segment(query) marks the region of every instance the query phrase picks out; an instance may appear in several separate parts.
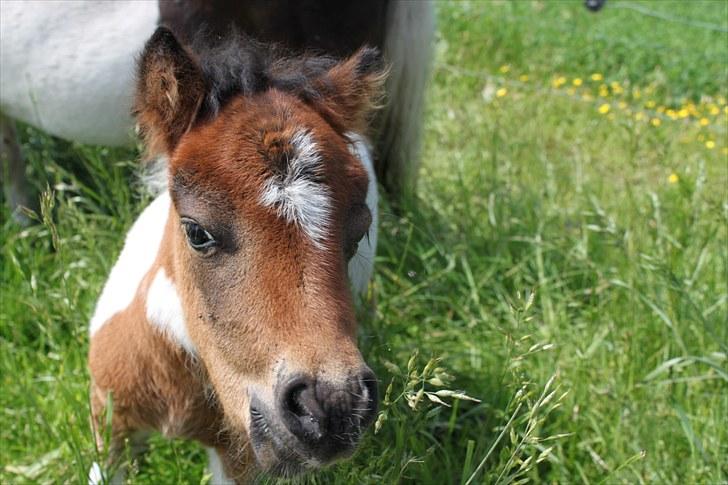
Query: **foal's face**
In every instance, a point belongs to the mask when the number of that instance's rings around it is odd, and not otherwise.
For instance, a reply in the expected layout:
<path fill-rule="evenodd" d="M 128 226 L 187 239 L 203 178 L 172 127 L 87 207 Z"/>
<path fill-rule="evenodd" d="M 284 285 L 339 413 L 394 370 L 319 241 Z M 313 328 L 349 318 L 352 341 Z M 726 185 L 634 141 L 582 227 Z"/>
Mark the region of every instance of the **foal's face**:
<path fill-rule="evenodd" d="M 191 131 L 182 139 L 170 162 L 171 188 L 179 230 L 174 232 L 177 275 L 187 296 L 188 328 L 231 425 L 248 433 L 259 461 L 268 468 L 284 462 L 316 465 L 350 452 L 376 410 L 376 386 L 373 374 L 364 363 L 356 345 L 356 324 L 347 277 L 347 264 L 368 229 L 372 217 L 365 203 L 369 177 L 360 162 L 349 152 L 347 140 L 329 127 L 315 112 L 285 94 L 271 92 L 232 102 L 214 121 Z"/>
<path fill-rule="evenodd" d="M 250 84 L 268 78 L 269 87 L 246 96 L 233 94 L 212 104 L 224 107 L 201 116 L 217 85 L 226 94 L 238 75 L 245 77 L 245 62 L 206 69 L 162 27 L 148 42 L 141 59 L 135 111 L 149 151 L 168 155 L 173 212 L 173 266 L 190 337 L 234 434 L 250 441 L 260 466 L 272 471 L 292 472 L 326 463 L 351 452 L 376 411 L 376 381 L 356 347 L 356 326 L 346 268 L 372 221 L 365 200 L 369 179 L 361 163 L 351 154 L 345 132 L 362 130 L 384 80 L 375 52 L 365 49 L 338 65 L 326 60 L 271 64 L 266 71 L 249 78 Z"/>

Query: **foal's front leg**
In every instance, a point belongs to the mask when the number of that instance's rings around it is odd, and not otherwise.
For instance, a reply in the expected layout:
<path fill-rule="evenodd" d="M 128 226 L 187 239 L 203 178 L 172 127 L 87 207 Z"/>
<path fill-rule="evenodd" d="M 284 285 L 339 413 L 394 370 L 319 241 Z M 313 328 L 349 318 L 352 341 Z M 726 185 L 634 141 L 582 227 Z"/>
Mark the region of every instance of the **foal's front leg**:
<path fill-rule="evenodd" d="M 206 447 L 208 458 L 207 472 L 211 474 L 210 483 L 217 485 L 234 485 L 235 481 L 228 473 L 225 469 L 225 467 L 223 459 L 224 451 L 214 448 Z"/>
<path fill-rule="evenodd" d="M 99 485 L 103 483 L 108 483 L 114 485 L 121 485 L 125 483 L 129 463 L 145 453 L 148 447 L 148 438 L 149 434 L 145 432 L 135 432 L 127 435 L 112 437 L 106 461 L 104 471 L 98 463 L 94 462 L 89 473 L 89 485 Z M 130 461 L 124 461 L 125 452 L 128 448 L 130 456 Z M 111 478 L 106 474 L 112 471 Z"/>
<path fill-rule="evenodd" d="M 124 484 L 129 463 L 143 454 L 148 448 L 148 440 L 150 433 L 146 431 L 142 431 L 131 425 L 133 421 L 117 411 L 113 412 L 110 431 L 103 426 L 106 421 L 106 398 L 101 397 L 101 392 L 92 385 L 92 423 L 97 449 L 102 452 L 108 450 L 103 469 L 99 463 L 94 462 L 89 473 L 88 485 L 99 485 L 105 483 L 116 485 Z M 125 462 L 125 452 L 129 450 L 129 460 Z M 109 436 L 109 443 L 105 442 L 105 436 Z"/>

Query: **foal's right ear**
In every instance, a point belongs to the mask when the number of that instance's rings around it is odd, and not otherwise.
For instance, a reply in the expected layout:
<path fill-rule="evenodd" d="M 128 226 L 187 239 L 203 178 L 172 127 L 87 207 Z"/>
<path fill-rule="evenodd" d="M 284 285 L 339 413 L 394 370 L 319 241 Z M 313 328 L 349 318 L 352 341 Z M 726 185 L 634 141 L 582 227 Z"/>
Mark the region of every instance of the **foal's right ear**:
<path fill-rule="evenodd" d="M 202 70 L 190 52 L 181 45 L 170 30 L 164 27 L 159 27 L 147 42 L 139 61 L 138 68 L 134 112 L 147 148 L 148 155 L 152 156 L 169 154 L 176 146 L 182 136 L 187 132 L 194 121 L 205 94 L 205 84 Z"/>

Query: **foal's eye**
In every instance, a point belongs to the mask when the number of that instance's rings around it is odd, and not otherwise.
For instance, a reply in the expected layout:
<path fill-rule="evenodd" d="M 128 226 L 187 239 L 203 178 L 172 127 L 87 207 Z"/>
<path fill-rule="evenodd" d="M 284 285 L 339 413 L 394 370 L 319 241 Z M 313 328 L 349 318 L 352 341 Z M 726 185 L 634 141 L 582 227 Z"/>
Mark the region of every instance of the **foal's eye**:
<path fill-rule="evenodd" d="M 199 252 L 206 253 L 210 253 L 213 249 L 217 247 L 218 243 L 211 234 L 194 220 L 187 218 L 182 218 L 181 222 L 185 231 L 188 242 L 192 248 Z"/>

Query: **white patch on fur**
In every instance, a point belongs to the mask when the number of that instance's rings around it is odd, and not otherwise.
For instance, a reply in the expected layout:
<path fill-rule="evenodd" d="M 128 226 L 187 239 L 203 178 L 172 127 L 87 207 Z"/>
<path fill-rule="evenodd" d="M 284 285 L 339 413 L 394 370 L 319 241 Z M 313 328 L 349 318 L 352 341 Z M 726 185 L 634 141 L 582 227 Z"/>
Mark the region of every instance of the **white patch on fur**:
<path fill-rule="evenodd" d="M 213 448 L 206 447 L 208 458 L 208 463 L 207 467 L 209 472 L 212 476 L 210 482 L 211 484 L 220 485 L 231 485 L 235 483 L 234 480 L 226 475 L 221 459 L 217 451 Z"/>
<path fill-rule="evenodd" d="M 195 354 L 195 348 L 188 334 L 181 300 L 173 282 L 167 277 L 164 269 L 160 268 L 154 278 L 146 297 L 146 316 L 150 322 L 175 342 L 191 353 Z"/>
<path fill-rule="evenodd" d="M 317 144 L 310 132 L 301 130 L 295 133 L 290 140 L 293 150 L 293 156 L 288 162 L 285 174 L 273 176 L 266 182 L 260 199 L 262 204 L 267 207 L 275 207 L 280 216 L 288 222 L 298 225 L 303 231 L 319 248 L 323 248 L 323 242 L 328 234 L 328 225 L 330 213 L 330 200 L 328 188 L 317 180 L 322 168 L 322 163 Z"/>
<path fill-rule="evenodd" d="M 111 272 L 98 301 L 90 325 L 90 335 L 93 336 L 112 316 L 128 307 L 132 302 L 142 280 L 149 270 L 156 259 L 162 239 L 170 208 L 170 196 L 165 192 L 158 197 L 143 211 L 127 234 L 124 246 L 118 259 Z"/>
<path fill-rule="evenodd" d="M 355 295 L 364 297 L 372 275 L 377 242 L 378 218 L 378 194 L 377 181 L 374 169 L 370 146 L 362 136 L 355 134 L 347 135 L 351 141 L 350 149 L 353 155 L 359 159 L 365 168 L 369 177 L 369 182 L 366 199 L 366 203 L 372 215 L 372 222 L 368 233 L 359 243 L 357 252 L 349 263 L 348 268 L 349 278 Z"/>

